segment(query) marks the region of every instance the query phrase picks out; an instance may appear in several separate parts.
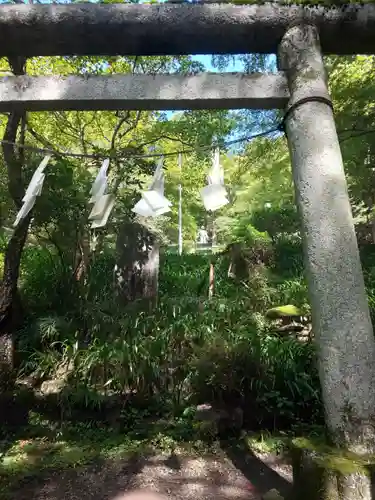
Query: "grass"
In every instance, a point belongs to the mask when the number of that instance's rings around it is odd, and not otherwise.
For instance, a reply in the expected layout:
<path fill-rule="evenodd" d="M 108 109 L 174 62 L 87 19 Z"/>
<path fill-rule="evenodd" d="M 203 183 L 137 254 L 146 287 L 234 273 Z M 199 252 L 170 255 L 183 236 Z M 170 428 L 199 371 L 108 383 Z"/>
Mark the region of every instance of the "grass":
<path fill-rule="evenodd" d="M 274 435 L 267 433 L 258 433 L 254 434 L 245 435 L 243 439 L 243 444 L 246 449 L 263 454 L 269 454 L 274 453 L 278 454 L 282 452 L 286 447 L 289 438 L 286 434 Z"/>
<path fill-rule="evenodd" d="M 72 440 L 44 438 L 15 439 L 2 455 L 0 466 L 0 498 L 7 498 L 12 490 L 30 478 L 51 474 L 55 471 L 61 472 L 70 468 L 74 468 L 103 460 L 126 458 L 142 450 L 143 442 L 124 439 L 124 436 L 102 436 L 102 440 L 98 437 L 94 440 L 89 440 L 84 437 L 79 440 Z"/>
<path fill-rule="evenodd" d="M 30 426 L 0 443 L 0 499 L 10 498 L 12 493 L 29 479 L 45 478 L 56 473 L 61 474 L 67 470 L 95 464 L 112 463 L 117 461 L 144 457 L 157 453 L 173 453 L 196 455 L 216 454 L 221 453 L 220 443 L 214 440 L 204 441 L 193 435 L 189 422 L 179 419 L 172 421 L 140 422 L 131 432 L 119 433 L 110 429 L 92 424 L 58 425 L 48 420 L 44 420 L 37 414 L 33 414 Z M 233 439 L 228 443 L 231 448 L 243 453 L 250 451 L 261 453 L 282 453 L 286 446 L 290 436 L 282 433 L 277 435 L 266 432 L 243 434 L 241 439 Z"/>
<path fill-rule="evenodd" d="M 197 438 L 193 439 L 188 439 L 181 434 L 181 422 L 157 422 L 145 424 L 127 433 L 119 433 L 107 428 L 97 428 L 93 424 L 81 425 L 64 425 L 56 427 L 53 422 L 46 420 L 41 420 L 38 415 L 34 415 L 32 424 L 27 428 L 0 443 L 0 499 L 9 498 L 10 492 L 30 478 L 45 477 L 54 473 L 91 464 L 122 460 L 145 456 L 156 453 L 169 453 L 173 452 L 186 453 L 213 454 L 219 451 L 218 442 L 205 442 Z M 186 436 L 190 429 L 185 429 Z"/>
<path fill-rule="evenodd" d="M 83 433 L 81 428 L 67 430 L 67 434 L 72 432 L 81 434 L 80 438 L 63 434 L 59 437 L 31 437 L 24 439 L 15 439 L 1 457 L 0 477 L 17 478 L 17 480 L 44 471 L 81 466 L 97 460 L 112 460 L 128 458 L 135 455 L 144 455 L 154 452 L 169 452 L 177 450 L 181 453 L 187 452 L 218 453 L 218 442 L 206 443 L 198 439 L 190 442 L 178 441 L 167 432 L 160 431 L 141 440 L 131 433 L 127 434 L 121 434 L 113 433 L 107 430 Z M 245 435 L 240 441 L 231 443 L 242 448 L 244 444 L 249 449 L 263 453 L 279 453 L 285 447 L 287 436 L 277 436 L 258 434 Z"/>
<path fill-rule="evenodd" d="M 9 498 L 14 491 L 30 479 L 42 479 L 57 473 L 61 474 L 70 469 L 101 463 L 130 459 L 136 457 L 141 457 L 156 453 L 167 453 L 176 452 L 180 454 L 220 454 L 220 447 L 218 442 L 205 443 L 199 440 L 188 442 L 178 442 L 166 432 L 151 433 L 148 438 L 140 439 L 131 434 L 117 434 L 105 431 L 75 428 L 69 428 L 54 437 L 30 437 L 26 439 L 14 439 L 1 457 L 0 470 L 0 499 Z M 264 453 L 270 453 L 279 452 L 284 445 L 285 437 L 252 435 L 239 441 L 232 441 L 231 446 L 239 451 L 246 451 L 246 448 Z"/>

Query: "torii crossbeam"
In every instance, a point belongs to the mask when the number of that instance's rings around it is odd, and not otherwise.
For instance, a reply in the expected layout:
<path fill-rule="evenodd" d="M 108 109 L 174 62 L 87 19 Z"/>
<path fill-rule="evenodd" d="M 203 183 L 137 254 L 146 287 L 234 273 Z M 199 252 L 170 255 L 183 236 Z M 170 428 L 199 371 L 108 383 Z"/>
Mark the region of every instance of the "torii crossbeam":
<path fill-rule="evenodd" d="M 375 50 L 375 5 L 370 3 L 363 5 L 352 4 L 340 7 L 285 5 L 271 3 L 258 5 L 232 5 L 228 4 L 178 5 L 165 4 L 153 5 L 111 4 L 103 5 L 90 3 L 75 5 L 1 5 L 0 10 L 0 55 L 23 55 L 27 56 L 50 55 L 154 55 L 266 53 L 276 53 L 280 42 L 286 30 L 291 26 L 301 23 L 314 25 L 319 28 L 320 38 L 323 54 L 372 54 Z"/>
<path fill-rule="evenodd" d="M 289 92 L 285 75 L 280 72 L 275 74 L 205 73 L 194 75 L 118 75 L 104 76 L 100 75 L 84 76 L 38 76 L 34 77 L 24 76 L 17 76 L 0 78 L 0 111 L 6 112 L 16 109 L 26 109 L 30 111 L 87 110 L 172 110 L 195 109 L 266 109 L 285 108 L 289 98 Z"/>

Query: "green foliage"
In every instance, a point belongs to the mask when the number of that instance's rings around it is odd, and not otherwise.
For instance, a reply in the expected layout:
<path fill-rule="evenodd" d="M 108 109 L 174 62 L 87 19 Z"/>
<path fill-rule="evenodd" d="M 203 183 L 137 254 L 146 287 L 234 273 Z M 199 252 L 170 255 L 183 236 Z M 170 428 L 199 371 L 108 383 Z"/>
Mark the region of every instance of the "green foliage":
<path fill-rule="evenodd" d="M 308 298 L 307 284 L 304 276 L 297 276 L 293 278 L 281 281 L 277 281 L 275 284 L 275 289 L 273 298 L 274 302 L 278 301 L 284 303 L 291 303 L 296 304 L 298 308 L 302 310 L 304 314 L 308 313 L 310 309 Z"/>
<path fill-rule="evenodd" d="M 375 270 L 374 261 L 375 249 L 373 245 L 367 245 L 361 249 L 361 255 L 362 263 L 364 271 L 364 275 L 366 288 L 370 310 L 371 317 L 373 325 L 375 325 Z"/>
<path fill-rule="evenodd" d="M 195 301 L 200 297 L 206 297 L 208 293 L 209 269 L 212 256 L 201 253 L 195 254 L 184 254 L 182 257 L 178 255 L 165 253 L 161 258 L 160 281 L 160 293 L 169 300 L 173 297 L 182 299 L 183 302 L 191 300 Z M 217 298 L 231 297 L 233 300 L 238 294 L 239 290 L 235 283 L 229 280 L 227 274 L 228 272 L 229 260 L 227 256 L 221 256 L 213 259 L 215 262 L 215 294 Z"/>
<path fill-rule="evenodd" d="M 273 246 L 274 252 L 274 265 L 273 269 L 276 274 L 284 278 L 292 277 L 293 278 L 303 273 L 304 265 L 303 259 L 302 242 L 300 235 L 283 235 L 277 238 L 277 239 Z"/>
<path fill-rule="evenodd" d="M 147 313 L 134 306 L 124 308 L 115 302 L 111 291 L 113 258 L 109 253 L 100 254 L 92 263 L 84 295 L 78 284 L 76 295 L 61 300 L 61 290 L 72 286 L 71 277 L 59 263 L 59 258 L 43 250 L 29 249 L 24 256 L 23 291 L 32 314 L 29 324 L 18 334 L 18 344 L 22 354 L 22 373 L 35 373 L 43 378 L 54 379 L 62 367 L 72 367 L 59 397 L 64 418 L 70 418 L 74 408 L 97 410 L 105 407 L 109 395 L 116 395 L 125 403 L 133 393 L 143 400 L 150 407 L 156 400 L 160 412 L 178 414 L 185 408 L 206 400 L 243 406 L 249 427 L 289 427 L 292 422 L 309 421 L 310 417 L 321 418 L 321 406 L 312 345 L 271 337 L 265 313 L 274 298 L 274 293 L 262 270 L 260 279 L 254 271 L 240 287 L 227 277 L 228 259 L 220 257 L 215 265 L 217 295 L 214 301 L 203 300 L 196 292 L 209 267 L 207 256 L 163 254 L 160 281 L 160 300 L 156 310 Z M 127 428 L 131 419 L 127 410 L 117 419 Z M 252 230 L 253 242 L 269 240 L 264 236 Z"/>
<path fill-rule="evenodd" d="M 267 232 L 274 241 L 279 235 L 285 235 L 298 233 L 300 225 L 296 207 L 295 205 L 282 205 L 280 206 L 274 206 L 266 207 L 255 210 L 252 214 L 252 222 L 257 229 L 264 232 Z"/>
<path fill-rule="evenodd" d="M 292 418 L 297 421 L 306 419 L 307 413 L 313 412 L 316 419 L 321 419 L 321 410 L 313 352 L 310 345 L 300 344 L 293 340 L 287 341 L 266 335 L 260 336 L 254 331 L 245 331 L 241 334 L 218 339 L 209 347 L 205 346 L 204 351 L 198 359 L 195 377 L 192 382 L 198 385 L 209 400 L 216 400 L 234 404 L 240 400 L 245 409 L 245 418 L 251 427 L 272 428 L 290 424 Z"/>
<path fill-rule="evenodd" d="M 268 233 L 259 231 L 253 226 L 250 224 L 246 224 L 245 220 L 241 220 L 238 225 L 234 228 L 233 233 L 233 242 L 242 242 L 246 244 L 249 248 L 253 248 L 255 246 L 266 245 L 270 243 L 270 239 Z"/>
<path fill-rule="evenodd" d="M 23 253 L 21 265 L 22 273 L 21 283 L 23 292 L 27 298 L 28 307 L 37 315 L 41 314 L 46 315 L 50 313 L 59 315 L 64 313 L 69 310 L 75 309 L 78 292 L 78 284 L 74 282 L 71 269 L 67 267 L 65 261 L 62 261 L 56 253 L 46 248 L 39 250 L 34 247 L 30 247 Z"/>

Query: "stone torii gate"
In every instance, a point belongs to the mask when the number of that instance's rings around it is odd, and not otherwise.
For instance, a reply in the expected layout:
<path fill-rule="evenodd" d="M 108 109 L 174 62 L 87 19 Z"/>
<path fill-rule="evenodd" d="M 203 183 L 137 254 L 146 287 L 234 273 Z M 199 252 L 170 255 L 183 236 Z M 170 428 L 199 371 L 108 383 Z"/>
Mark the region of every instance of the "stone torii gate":
<path fill-rule="evenodd" d="M 284 123 L 290 151 L 297 202 L 302 220 L 305 257 L 314 330 L 317 341 L 320 375 L 328 427 L 335 442 L 358 453 L 375 452 L 375 344 L 341 155 L 322 57 L 322 53 L 349 54 L 375 54 L 375 4 L 352 5 L 341 8 L 308 7 L 273 4 L 238 6 L 226 5 L 86 5 L 0 6 L 0 51 L 2 56 L 75 55 L 177 55 L 197 53 L 243 53 L 247 52 L 278 53 L 279 74 L 248 74 L 152 75 L 4 77 L 0 79 L 0 112 L 18 109 L 47 110 L 254 108 L 286 108 Z M 363 488 L 364 498 L 371 498 L 368 483 Z"/>

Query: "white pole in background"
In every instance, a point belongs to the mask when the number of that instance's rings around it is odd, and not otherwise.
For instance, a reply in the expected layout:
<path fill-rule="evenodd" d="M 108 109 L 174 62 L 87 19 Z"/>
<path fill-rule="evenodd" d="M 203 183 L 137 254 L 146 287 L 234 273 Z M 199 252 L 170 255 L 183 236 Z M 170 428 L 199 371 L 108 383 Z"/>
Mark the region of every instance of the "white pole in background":
<path fill-rule="evenodd" d="M 179 195 L 178 221 L 178 250 L 180 256 L 182 253 L 183 240 L 182 229 L 182 186 L 181 182 L 182 160 L 182 155 L 180 152 L 178 158 L 178 162 L 180 173 Z"/>

